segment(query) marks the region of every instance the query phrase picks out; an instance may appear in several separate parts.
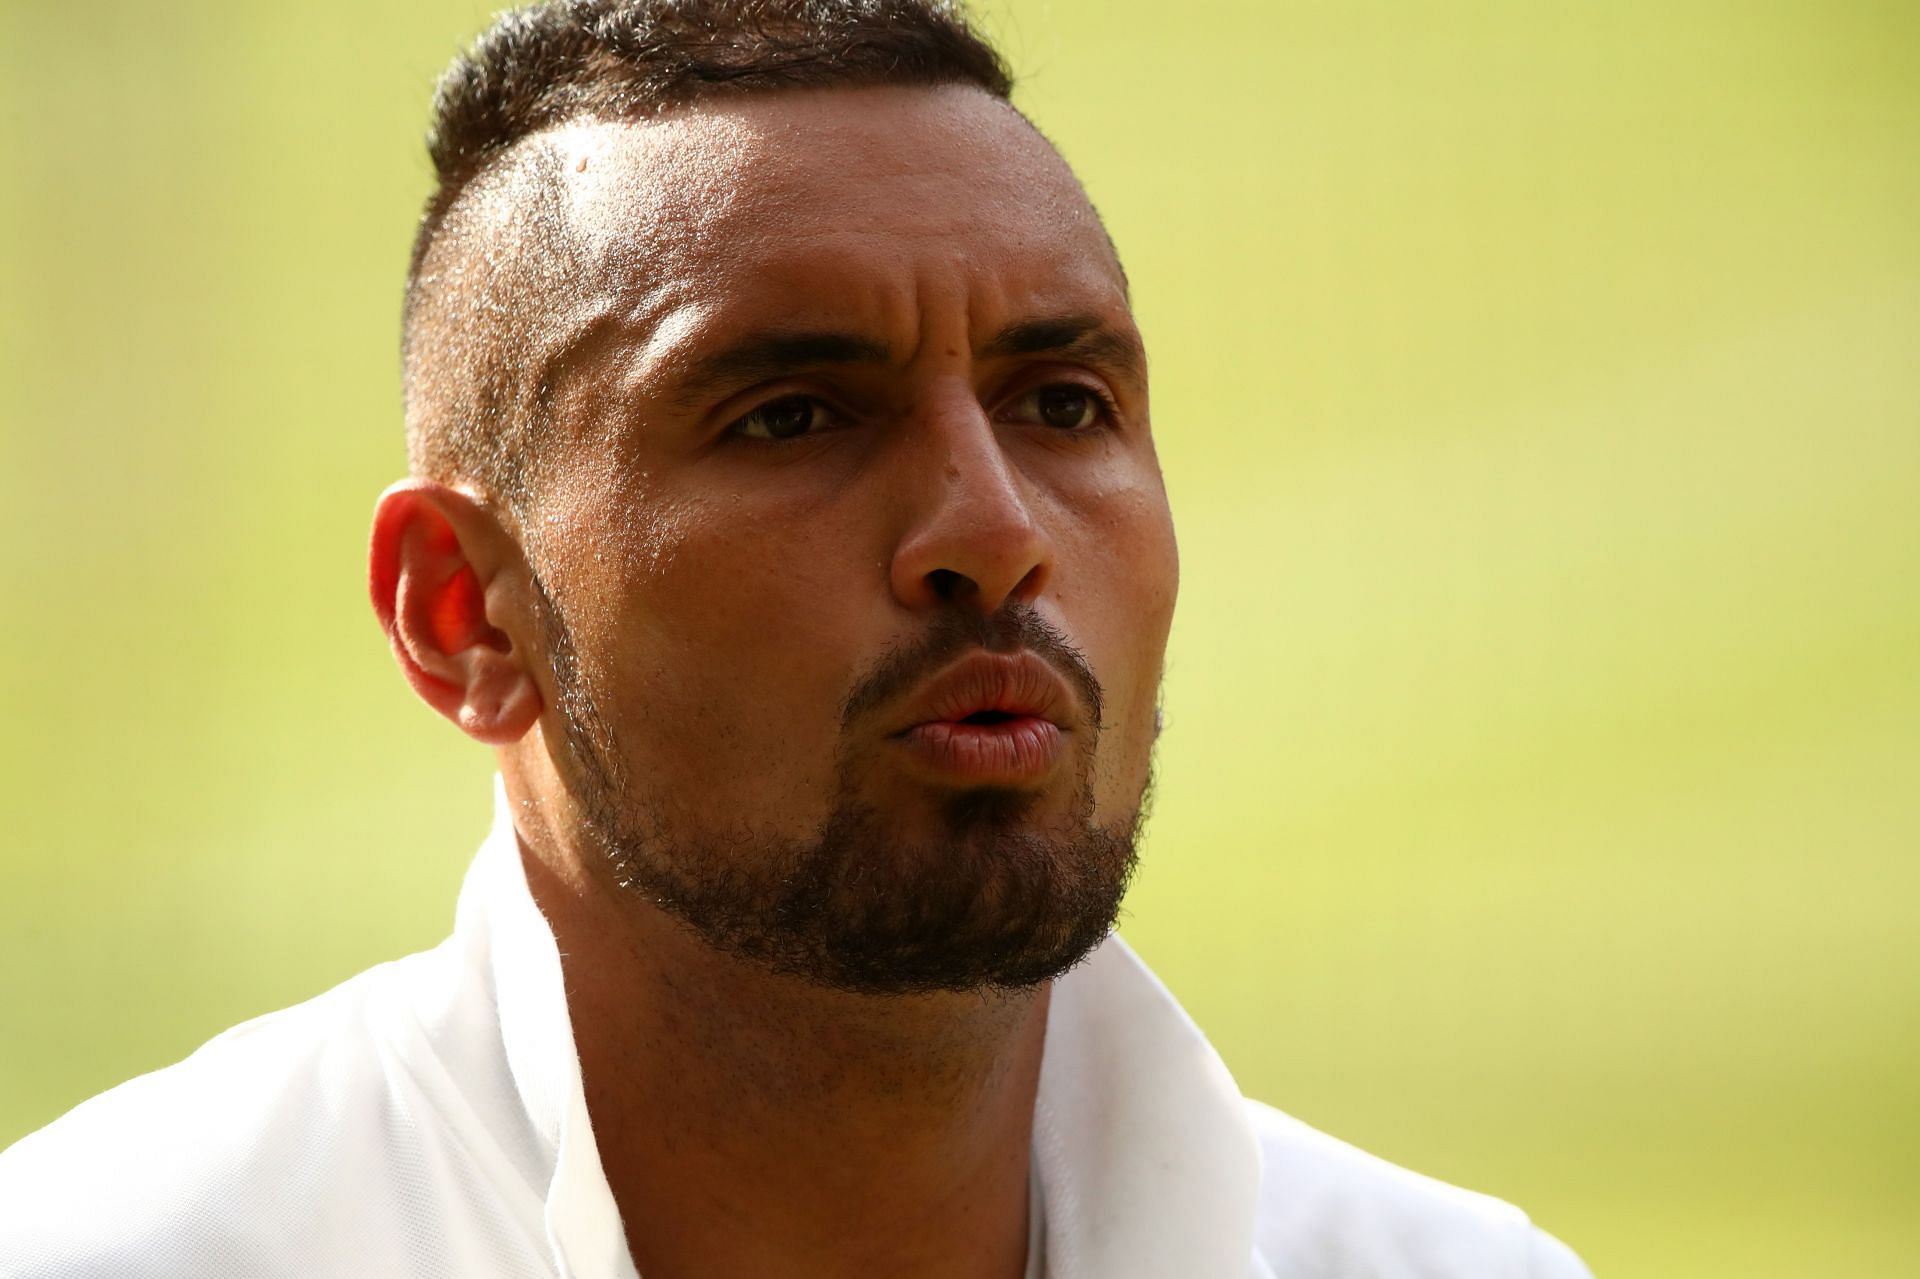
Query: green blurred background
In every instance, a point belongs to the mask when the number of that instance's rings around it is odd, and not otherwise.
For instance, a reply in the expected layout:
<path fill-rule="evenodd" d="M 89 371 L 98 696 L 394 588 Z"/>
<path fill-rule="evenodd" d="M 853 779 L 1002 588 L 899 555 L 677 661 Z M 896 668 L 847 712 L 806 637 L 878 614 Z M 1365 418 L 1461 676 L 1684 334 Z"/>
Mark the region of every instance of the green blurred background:
<path fill-rule="evenodd" d="M 1909 3 L 1126 3 L 1062 0 L 985 9 L 1025 81 L 1020 101 L 1076 164 L 1122 245 L 1155 361 L 1156 422 L 1183 538 L 1185 592 L 1171 657 L 1157 814 L 1126 932 L 1210 1032 L 1247 1090 L 1393 1160 L 1519 1201 L 1609 1276 L 1915 1275 L 1920 1241 L 1920 355 L 1920 7 Z M 409 236 L 429 176 L 419 139 L 432 78 L 489 13 L 471 0 L 295 5 L 0 2 L 0 101 L 8 136 L 1 186 L 0 371 L 4 841 L 0 843 L 0 1145 L 222 1029 L 443 935 L 461 870 L 488 821 L 488 760 L 405 692 L 362 597 L 362 540 L 372 497 L 401 470 L 395 320 Z"/>

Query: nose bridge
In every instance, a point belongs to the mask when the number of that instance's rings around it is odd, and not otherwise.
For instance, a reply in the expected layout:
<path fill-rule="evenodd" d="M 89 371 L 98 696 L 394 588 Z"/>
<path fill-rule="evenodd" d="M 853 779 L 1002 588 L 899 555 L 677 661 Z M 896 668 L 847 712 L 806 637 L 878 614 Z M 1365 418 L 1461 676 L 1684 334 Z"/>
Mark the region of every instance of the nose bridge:
<path fill-rule="evenodd" d="M 955 387 L 951 393 L 945 391 L 929 405 L 916 433 L 923 437 L 938 471 L 943 501 L 959 506 L 980 505 L 980 515 L 1002 518 L 1015 515 L 1022 523 L 1029 518 L 1022 484 L 987 414 L 969 390 L 962 393 Z"/>
<path fill-rule="evenodd" d="M 1028 485 L 991 419 L 963 378 L 942 379 L 905 426 L 902 441 L 911 507 L 896 553 L 893 575 L 896 595 L 913 606 L 965 597 L 983 611 L 992 612 L 1012 597 L 1027 601 L 1043 590 L 1053 555 L 1033 510 Z"/>

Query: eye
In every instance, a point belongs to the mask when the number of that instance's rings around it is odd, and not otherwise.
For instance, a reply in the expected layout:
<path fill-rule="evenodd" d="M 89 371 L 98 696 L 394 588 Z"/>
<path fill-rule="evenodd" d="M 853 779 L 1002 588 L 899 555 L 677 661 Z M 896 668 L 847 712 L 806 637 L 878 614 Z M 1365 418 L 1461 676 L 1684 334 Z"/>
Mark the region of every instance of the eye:
<path fill-rule="evenodd" d="M 827 424 L 829 414 L 826 406 L 818 400 L 804 395 L 788 395 L 769 401 L 755 408 L 732 423 L 727 429 L 732 433 L 754 439 L 785 440 L 802 436 Z"/>
<path fill-rule="evenodd" d="M 1106 396 L 1091 387 L 1078 383 L 1057 383 L 1040 387 L 1027 393 L 1014 402 L 1010 416 L 1017 421 L 1030 422 L 1061 431 L 1086 431 L 1096 426 L 1112 414 L 1112 406 Z"/>

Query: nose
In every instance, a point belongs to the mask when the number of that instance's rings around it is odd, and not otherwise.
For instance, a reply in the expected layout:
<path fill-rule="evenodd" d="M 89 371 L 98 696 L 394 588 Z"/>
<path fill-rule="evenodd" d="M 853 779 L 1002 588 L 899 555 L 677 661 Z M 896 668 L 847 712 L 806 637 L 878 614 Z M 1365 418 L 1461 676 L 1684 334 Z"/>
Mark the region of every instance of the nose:
<path fill-rule="evenodd" d="M 994 426 L 969 389 L 915 423 L 902 463 L 901 487 L 912 499 L 906 533 L 896 546 L 890 572 L 892 592 L 902 605 L 917 610 L 956 604 L 989 616 L 1009 602 L 1031 603 L 1045 591 L 1054 565 L 1053 546 L 1034 517 L 1027 482 L 1007 454 Z"/>

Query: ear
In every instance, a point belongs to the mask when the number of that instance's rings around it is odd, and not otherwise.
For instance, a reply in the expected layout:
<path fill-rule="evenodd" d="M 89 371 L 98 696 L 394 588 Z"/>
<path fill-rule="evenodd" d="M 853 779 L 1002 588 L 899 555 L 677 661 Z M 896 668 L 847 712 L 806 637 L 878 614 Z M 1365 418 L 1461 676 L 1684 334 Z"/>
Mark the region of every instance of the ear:
<path fill-rule="evenodd" d="M 491 511 L 470 496 L 438 484 L 412 479 L 393 484 L 377 501 L 371 537 L 369 577 L 371 600 L 401 669 L 418 696 L 475 740 L 498 747 L 520 740 L 539 718 L 543 705 L 538 687 L 509 635 L 488 614 L 488 600 L 502 595 L 498 579 L 511 563 L 512 540 Z"/>

